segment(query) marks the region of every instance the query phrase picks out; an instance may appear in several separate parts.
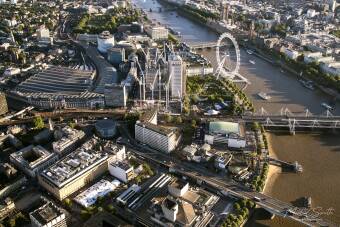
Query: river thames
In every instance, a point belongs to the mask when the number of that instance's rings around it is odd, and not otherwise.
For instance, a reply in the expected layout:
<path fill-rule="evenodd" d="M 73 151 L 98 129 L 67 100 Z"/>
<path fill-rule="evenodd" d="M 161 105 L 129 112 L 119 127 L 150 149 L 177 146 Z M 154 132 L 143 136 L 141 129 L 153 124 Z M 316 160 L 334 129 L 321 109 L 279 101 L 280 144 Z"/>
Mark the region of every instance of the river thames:
<path fill-rule="evenodd" d="M 297 161 L 302 164 L 304 170 L 302 174 L 286 173 L 276 173 L 271 180 L 271 184 L 266 193 L 285 201 L 294 203 L 300 198 L 304 196 L 312 196 L 312 207 L 322 207 L 323 211 L 331 208 L 335 211 L 326 218 L 340 224 L 340 179 L 340 135 L 329 132 L 321 134 L 316 133 L 308 134 L 299 134 L 292 136 L 287 134 L 275 134 L 271 133 L 270 140 L 275 155 L 279 158 L 288 161 Z M 321 104 L 323 102 L 329 102 L 331 98 L 318 90 L 313 91 L 304 88 L 293 75 L 282 71 L 278 68 L 263 60 L 253 55 L 249 55 L 241 48 L 241 61 L 240 74 L 248 79 L 251 83 L 244 91 L 252 100 L 257 111 L 262 107 L 268 112 L 275 114 L 280 112 L 281 108 L 288 108 L 292 112 L 302 112 L 307 109 L 315 114 L 321 114 L 325 111 Z M 181 33 L 182 41 L 189 43 L 209 41 L 216 41 L 219 35 L 201 25 L 179 15 L 174 11 L 169 11 L 165 10 L 159 11 L 159 7 L 164 8 L 159 2 L 150 0 L 132 0 L 132 3 L 141 8 L 147 13 L 149 19 L 167 26 L 176 31 Z M 255 212 L 255 217 L 250 220 L 247 226 L 303 226 L 298 223 L 281 218 L 276 217 L 272 220 L 262 220 L 259 214 Z M 269 101 L 265 101 L 258 98 L 258 92 L 265 92 L 272 97 Z M 338 101 L 332 114 L 340 115 L 340 105 Z M 205 51 L 203 54 L 209 58 L 213 58 L 214 52 Z M 255 64 L 251 64 L 249 60 L 255 61 Z M 151 8 L 153 12 L 149 12 Z"/>

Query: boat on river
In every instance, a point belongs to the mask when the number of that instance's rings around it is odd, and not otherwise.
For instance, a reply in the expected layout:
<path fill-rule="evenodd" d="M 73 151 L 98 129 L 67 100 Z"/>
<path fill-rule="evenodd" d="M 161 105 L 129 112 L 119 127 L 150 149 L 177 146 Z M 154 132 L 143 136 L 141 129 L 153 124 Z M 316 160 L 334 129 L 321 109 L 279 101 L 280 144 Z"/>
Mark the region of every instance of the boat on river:
<path fill-rule="evenodd" d="M 302 85 L 307 88 L 311 90 L 314 90 L 315 88 L 312 81 L 300 79 L 301 80 L 299 80 Z"/>
<path fill-rule="evenodd" d="M 246 52 L 250 55 L 252 55 L 254 52 L 252 50 L 248 49 L 246 49 Z"/>
<path fill-rule="evenodd" d="M 271 99 L 271 95 L 270 97 L 267 93 L 261 92 L 257 94 L 259 95 L 258 96 L 264 100 L 268 100 Z"/>
<path fill-rule="evenodd" d="M 250 63 L 254 65 L 255 65 L 255 61 L 253 60 L 249 60 Z"/>

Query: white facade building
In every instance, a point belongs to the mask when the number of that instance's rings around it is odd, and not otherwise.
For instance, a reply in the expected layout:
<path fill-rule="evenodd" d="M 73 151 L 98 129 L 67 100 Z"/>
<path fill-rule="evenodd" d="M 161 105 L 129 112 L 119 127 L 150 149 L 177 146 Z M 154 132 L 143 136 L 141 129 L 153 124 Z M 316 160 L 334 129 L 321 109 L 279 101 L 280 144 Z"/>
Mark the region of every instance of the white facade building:
<path fill-rule="evenodd" d="M 167 199 L 163 200 L 161 207 L 165 218 L 170 221 L 173 222 L 177 221 L 176 220 L 177 215 L 179 208 L 177 201 L 171 198 L 165 198 Z"/>
<path fill-rule="evenodd" d="M 182 58 L 178 55 L 174 54 L 169 57 L 169 72 L 171 76 L 172 74 L 171 81 L 171 94 L 172 98 L 177 98 L 181 99 L 183 97 L 184 87 L 184 67 Z"/>
<path fill-rule="evenodd" d="M 135 139 L 140 142 L 148 145 L 153 148 L 166 153 L 170 153 L 172 151 L 177 147 L 179 139 L 178 138 L 174 130 L 162 127 L 146 122 L 143 123 L 138 121 L 135 125 Z"/>
<path fill-rule="evenodd" d="M 97 47 L 99 52 L 103 53 L 107 53 L 107 51 L 113 47 L 114 47 L 115 43 L 114 37 L 111 35 L 109 31 L 104 31 L 99 35 L 97 39 L 98 47 Z"/>
<path fill-rule="evenodd" d="M 116 144 L 115 144 L 110 143 L 106 144 L 103 150 L 111 155 L 110 160 L 110 162 L 120 162 L 124 161 L 127 157 L 126 155 L 126 151 L 125 146 L 116 145 Z"/>
<path fill-rule="evenodd" d="M 177 198 L 178 197 L 182 197 L 189 189 L 189 183 L 187 182 L 183 182 L 179 180 L 178 180 L 168 185 L 168 192 L 173 196 Z"/>
<path fill-rule="evenodd" d="M 109 163 L 109 170 L 110 174 L 118 179 L 123 182 L 126 183 L 134 177 L 134 169 L 132 166 L 125 162 L 121 162 L 115 163 L 117 162 L 113 162 Z"/>
<path fill-rule="evenodd" d="M 41 26 L 37 31 L 37 37 L 39 40 L 48 39 L 50 37 L 50 33 L 49 29 L 44 26 Z"/>
<path fill-rule="evenodd" d="M 159 26 L 161 27 L 154 27 L 147 29 L 146 30 L 146 31 L 150 37 L 154 40 L 163 40 L 168 39 L 168 37 L 169 33 L 167 28 L 163 27 Z"/>

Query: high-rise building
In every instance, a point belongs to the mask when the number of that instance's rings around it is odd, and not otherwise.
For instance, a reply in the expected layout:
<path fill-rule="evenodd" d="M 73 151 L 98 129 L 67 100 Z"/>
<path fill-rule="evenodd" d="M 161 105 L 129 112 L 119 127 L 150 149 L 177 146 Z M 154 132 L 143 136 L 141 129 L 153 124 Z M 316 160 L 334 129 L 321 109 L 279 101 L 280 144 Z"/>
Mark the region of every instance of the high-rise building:
<path fill-rule="evenodd" d="M 169 74 L 172 74 L 171 81 L 171 97 L 174 98 L 182 98 L 184 94 L 185 90 L 184 66 L 182 58 L 178 55 L 174 54 L 169 56 Z"/>
<path fill-rule="evenodd" d="M 114 47 L 110 49 L 109 48 L 107 58 L 110 63 L 116 66 L 123 62 L 125 59 L 125 49 L 123 48 L 118 48 Z"/>
<path fill-rule="evenodd" d="M 0 93 L 0 115 L 3 115 L 7 113 L 8 111 L 8 107 L 6 97 L 4 93 Z"/>
<path fill-rule="evenodd" d="M 125 107 L 126 105 L 127 100 L 128 96 L 128 93 L 125 85 L 110 84 L 106 84 L 108 85 L 105 85 L 104 93 L 105 97 L 105 105 L 111 107 Z"/>

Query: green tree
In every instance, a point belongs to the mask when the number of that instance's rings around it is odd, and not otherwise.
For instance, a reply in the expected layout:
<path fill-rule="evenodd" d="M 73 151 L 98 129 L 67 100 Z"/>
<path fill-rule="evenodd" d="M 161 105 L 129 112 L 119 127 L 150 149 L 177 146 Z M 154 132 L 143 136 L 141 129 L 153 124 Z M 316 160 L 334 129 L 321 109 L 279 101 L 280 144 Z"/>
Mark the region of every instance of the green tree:
<path fill-rule="evenodd" d="M 34 127 L 37 129 L 41 129 L 44 128 L 45 125 L 43 120 L 41 116 L 39 116 L 35 118 L 33 122 L 34 123 Z"/>
<path fill-rule="evenodd" d="M 196 120 L 193 119 L 191 122 L 191 126 L 194 128 L 195 128 L 197 123 L 196 124 Z"/>
<path fill-rule="evenodd" d="M 237 202 L 234 204 L 234 209 L 237 211 L 239 211 L 241 208 L 240 204 Z"/>
<path fill-rule="evenodd" d="M 175 119 L 176 124 L 181 124 L 183 121 L 181 117 L 182 116 L 177 116 Z"/>
<path fill-rule="evenodd" d="M 144 163 L 143 165 L 143 169 L 147 175 L 151 176 L 154 175 L 154 174 L 150 166 L 148 165 L 150 164 Z"/>
<path fill-rule="evenodd" d="M 165 120 L 167 123 L 171 123 L 173 119 L 171 115 L 170 114 L 166 114 L 165 116 Z"/>

